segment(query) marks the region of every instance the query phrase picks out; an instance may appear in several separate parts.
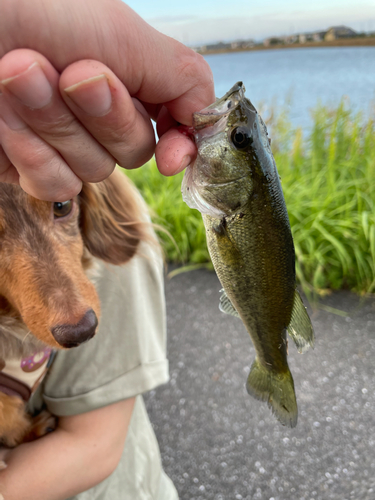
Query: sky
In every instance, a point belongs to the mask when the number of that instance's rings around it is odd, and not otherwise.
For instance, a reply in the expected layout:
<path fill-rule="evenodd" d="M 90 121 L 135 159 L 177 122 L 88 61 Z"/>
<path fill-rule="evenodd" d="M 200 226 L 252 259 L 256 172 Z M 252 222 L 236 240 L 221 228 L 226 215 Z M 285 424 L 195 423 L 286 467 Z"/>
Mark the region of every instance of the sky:
<path fill-rule="evenodd" d="M 351 0 L 317 0 L 306 2 L 299 0 L 190 0 L 184 2 L 180 0 L 127 0 L 127 4 L 156 29 L 190 46 L 221 41 L 230 41 L 238 39 L 253 39 L 258 41 L 271 36 L 278 36 L 318 30 L 324 30 L 332 26 L 345 25 L 359 31 L 375 31 L 375 1 Z"/>

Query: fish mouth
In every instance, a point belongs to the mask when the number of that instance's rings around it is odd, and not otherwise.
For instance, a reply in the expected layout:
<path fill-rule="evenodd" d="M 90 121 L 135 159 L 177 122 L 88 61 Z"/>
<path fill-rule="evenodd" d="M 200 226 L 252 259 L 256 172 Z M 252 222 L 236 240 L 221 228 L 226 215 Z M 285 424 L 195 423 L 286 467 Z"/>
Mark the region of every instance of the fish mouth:
<path fill-rule="evenodd" d="M 193 114 L 193 128 L 197 131 L 207 127 L 212 126 L 220 120 L 227 117 L 239 104 L 244 99 L 245 87 L 241 81 L 239 81 L 221 98 L 216 100 L 214 103 L 200 111 Z"/>

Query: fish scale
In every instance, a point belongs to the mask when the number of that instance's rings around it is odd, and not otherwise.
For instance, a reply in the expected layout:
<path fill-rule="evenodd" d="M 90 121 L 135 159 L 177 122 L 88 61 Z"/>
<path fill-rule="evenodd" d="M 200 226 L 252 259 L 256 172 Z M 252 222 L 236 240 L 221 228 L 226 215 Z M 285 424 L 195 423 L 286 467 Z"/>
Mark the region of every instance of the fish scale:
<path fill-rule="evenodd" d="M 223 288 L 223 294 L 220 301 L 220 309 L 241 319 L 250 335 L 256 351 L 256 358 L 251 368 L 246 386 L 250 395 L 267 402 L 280 422 L 291 427 L 296 425 L 298 412 L 292 376 L 287 361 L 287 328 L 301 353 L 314 342 L 312 326 L 296 288 L 295 277 L 295 251 L 287 211 L 277 170 L 272 154 L 265 125 L 252 104 L 244 95 L 244 86 L 239 82 L 222 98 L 200 112 L 194 114 L 195 137 L 198 153 L 195 163 L 188 168 L 185 174 L 182 189 L 184 199 L 190 207 L 201 211 L 206 231 L 207 244 L 214 267 Z"/>

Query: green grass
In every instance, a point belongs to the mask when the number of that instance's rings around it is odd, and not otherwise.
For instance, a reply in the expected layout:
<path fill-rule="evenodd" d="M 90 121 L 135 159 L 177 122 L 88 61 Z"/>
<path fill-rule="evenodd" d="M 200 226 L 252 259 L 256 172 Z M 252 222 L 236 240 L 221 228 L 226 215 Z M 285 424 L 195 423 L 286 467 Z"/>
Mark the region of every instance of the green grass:
<path fill-rule="evenodd" d="M 314 124 L 309 133 L 304 135 L 300 129 L 292 128 L 284 112 L 272 117 L 268 125 L 271 129 L 272 147 L 280 176 L 290 219 L 296 251 L 296 262 L 297 278 L 305 289 L 321 293 L 328 289 L 350 289 L 360 293 L 375 291 L 375 124 L 373 118 L 362 119 L 361 115 L 354 115 L 343 103 L 335 111 L 319 105 L 314 111 Z M 197 264 L 209 261 L 203 225 L 199 212 L 188 208 L 182 200 L 181 191 L 182 174 L 168 178 L 160 176 L 153 160 L 144 167 L 127 173 L 138 187 L 155 214 L 153 220 L 169 231 L 176 243 L 164 234 L 160 233 L 168 260 L 175 263 Z"/>
<path fill-rule="evenodd" d="M 169 234 L 159 230 L 159 234 L 168 261 L 173 263 L 192 264 L 206 263 L 210 261 L 209 255 L 206 244 L 205 230 L 203 224 L 201 214 L 196 210 L 192 210 L 182 201 L 181 186 L 183 173 L 170 177 L 165 177 L 160 174 L 153 159 L 140 169 L 125 172 L 133 181 L 141 192 L 151 209 L 153 222 L 167 230 Z"/>

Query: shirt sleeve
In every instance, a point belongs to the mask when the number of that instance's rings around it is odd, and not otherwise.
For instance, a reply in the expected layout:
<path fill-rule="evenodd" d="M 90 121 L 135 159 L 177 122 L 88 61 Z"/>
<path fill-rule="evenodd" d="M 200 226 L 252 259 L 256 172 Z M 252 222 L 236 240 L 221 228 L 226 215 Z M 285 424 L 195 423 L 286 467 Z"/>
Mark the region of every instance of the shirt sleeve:
<path fill-rule="evenodd" d="M 97 272 L 94 280 L 101 303 L 101 314 L 98 331 L 95 337 L 88 342 L 76 348 L 58 352 L 45 380 L 43 390 L 43 398 L 49 411 L 58 416 L 71 416 L 93 410 L 148 391 L 168 381 L 168 362 L 166 358 L 166 325 L 162 262 L 160 256 L 149 246 L 142 244 L 138 254 L 124 266 L 113 266 L 96 260 Z"/>

